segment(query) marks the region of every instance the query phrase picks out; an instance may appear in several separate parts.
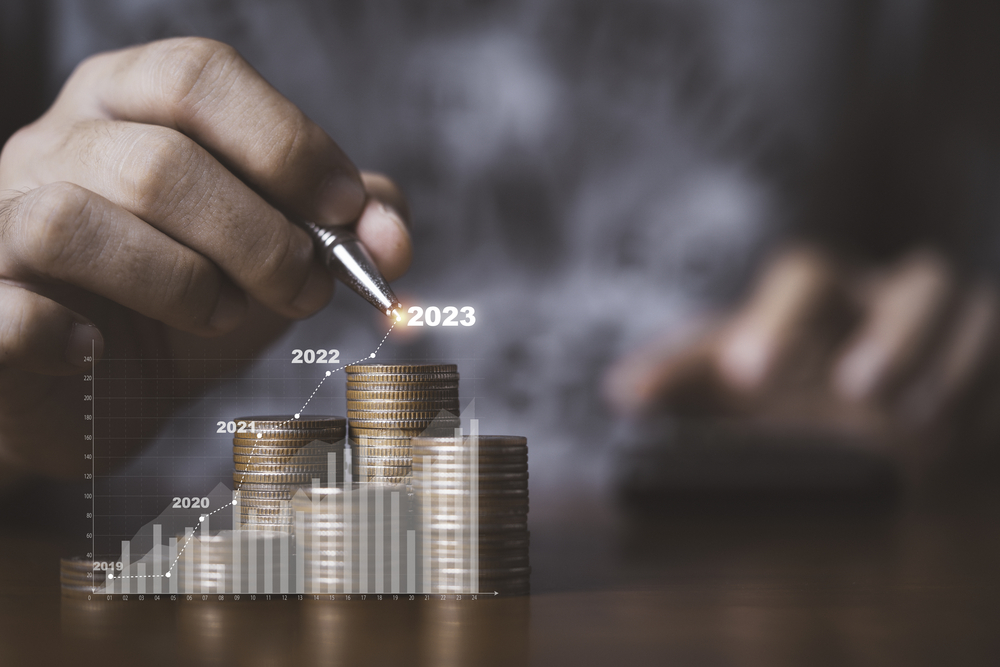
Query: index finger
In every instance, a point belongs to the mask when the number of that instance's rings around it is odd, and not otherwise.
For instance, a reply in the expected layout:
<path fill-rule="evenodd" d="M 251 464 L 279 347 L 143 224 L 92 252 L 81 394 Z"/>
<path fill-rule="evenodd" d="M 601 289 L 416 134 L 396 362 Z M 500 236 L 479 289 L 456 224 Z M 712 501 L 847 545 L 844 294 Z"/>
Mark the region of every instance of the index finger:
<path fill-rule="evenodd" d="M 63 95 L 77 98 L 75 106 L 89 107 L 94 116 L 159 125 L 180 131 L 214 154 L 227 167 L 280 209 L 327 226 L 353 222 L 362 211 L 366 195 L 357 169 L 327 133 L 262 78 L 232 47 L 212 40 L 197 38 L 176 38 L 95 56 L 83 63 L 65 87 Z"/>

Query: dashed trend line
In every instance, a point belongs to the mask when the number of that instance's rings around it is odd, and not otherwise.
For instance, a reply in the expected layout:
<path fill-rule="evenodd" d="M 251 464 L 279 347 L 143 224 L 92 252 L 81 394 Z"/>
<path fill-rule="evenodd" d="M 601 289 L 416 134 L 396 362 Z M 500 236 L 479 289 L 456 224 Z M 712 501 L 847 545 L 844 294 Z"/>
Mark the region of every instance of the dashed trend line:
<path fill-rule="evenodd" d="M 279 423 L 277 427 L 284 426 L 293 421 L 300 418 L 302 412 L 311 401 L 327 379 L 337 372 L 347 367 L 370 359 L 374 359 L 400 319 L 395 320 L 372 353 L 355 361 L 344 364 L 332 370 L 328 370 L 298 411 L 292 418 Z M 218 512 L 238 504 L 236 499 L 211 512 L 200 516 L 198 524 L 194 527 L 170 565 L 166 573 L 162 574 L 142 575 L 126 575 L 114 577 L 112 573 L 108 573 L 108 580 L 119 579 L 160 578 L 169 578 L 177 563 L 195 534 L 201 527 L 205 519 Z M 234 491 L 238 493 L 243 484 L 247 472 L 245 469 Z M 250 456 L 251 462 L 259 446 L 256 442 Z M 257 439 L 261 438 L 263 434 L 257 432 Z"/>

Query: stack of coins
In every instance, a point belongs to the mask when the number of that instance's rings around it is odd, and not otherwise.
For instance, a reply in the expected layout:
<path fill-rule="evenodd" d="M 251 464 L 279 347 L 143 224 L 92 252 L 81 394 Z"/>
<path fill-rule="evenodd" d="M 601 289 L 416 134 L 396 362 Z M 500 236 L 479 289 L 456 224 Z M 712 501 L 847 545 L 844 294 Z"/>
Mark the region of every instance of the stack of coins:
<path fill-rule="evenodd" d="M 513 436 L 467 436 L 463 437 L 420 437 L 412 439 L 414 484 L 423 531 L 422 550 L 426 565 L 424 571 L 424 590 L 444 594 L 499 592 L 505 595 L 521 595 L 529 593 L 528 455 L 526 438 Z"/>
<path fill-rule="evenodd" d="M 404 365 L 356 364 L 347 366 L 347 404 L 352 451 L 352 473 L 354 482 L 388 484 L 409 484 L 412 477 L 410 437 L 423 435 L 452 435 L 460 425 L 458 388 L 459 378 L 456 365 L 408 364 Z"/>
<path fill-rule="evenodd" d="M 63 596 L 88 598 L 92 593 L 101 591 L 106 579 L 106 573 L 99 569 L 95 571 L 95 560 L 77 557 L 60 559 L 60 578 L 61 588 Z M 102 563 L 109 563 L 113 566 L 115 560 L 109 559 Z M 102 562 L 98 560 L 98 568 Z"/>
<path fill-rule="evenodd" d="M 240 521 L 243 526 L 291 532 L 293 523 L 291 497 L 298 488 L 310 486 L 340 486 L 343 482 L 343 465 L 345 430 L 345 419 L 341 417 L 301 415 L 296 418 L 277 416 L 246 417 L 236 420 L 236 424 L 246 424 L 242 432 L 238 430 L 233 441 L 235 470 L 233 474 L 234 488 L 238 493 Z"/>

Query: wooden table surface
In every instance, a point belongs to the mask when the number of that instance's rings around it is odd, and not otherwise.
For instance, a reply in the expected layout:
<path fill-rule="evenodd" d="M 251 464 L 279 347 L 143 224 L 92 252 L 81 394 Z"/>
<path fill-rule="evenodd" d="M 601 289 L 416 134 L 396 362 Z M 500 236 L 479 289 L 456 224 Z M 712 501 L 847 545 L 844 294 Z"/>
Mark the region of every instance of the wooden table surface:
<path fill-rule="evenodd" d="M 886 503 L 807 502 L 788 497 L 768 503 L 678 501 L 641 514 L 622 510 L 603 498 L 579 498 L 539 503 L 545 510 L 532 518 L 533 595 L 525 598 L 462 600 L 374 600 L 344 602 L 152 600 L 93 602 L 60 598 L 57 559 L 71 548 L 68 539 L 39 530 L 3 528 L 0 539 L 0 665 L 240 664 L 245 665 L 481 665 L 485 664 L 856 665 L 1000 665 L 1000 499 L 991 491 L 970 490 L 956 498 Z"/>

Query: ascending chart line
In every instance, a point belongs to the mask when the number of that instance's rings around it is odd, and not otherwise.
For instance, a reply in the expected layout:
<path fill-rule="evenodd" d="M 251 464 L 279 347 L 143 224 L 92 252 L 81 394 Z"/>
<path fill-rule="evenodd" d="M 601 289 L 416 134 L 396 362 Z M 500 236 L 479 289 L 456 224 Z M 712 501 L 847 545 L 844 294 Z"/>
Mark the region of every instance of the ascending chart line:
<path fill-rule="evenodd" d="M 355 361 L 344 364 L 332 370 L 328 370 L 298 411 L 293 417 L 278 424 L 277 429 L 299 418 L 301 413 L 309 404 L 327 379 L 334 373 L 352 365 L 360 363 L 369 359 L 374 359 L 395 327 L 395 320 L 374 351 L 370 354 Z M 124 575 L 116 578 L 120 579 L 159 578 L 170 578 L 171 574 L 184 551 L 206 518 L 224 509 L 237 505 L 237 501 L 233 500 L 211 512 L 200 516 L 198 524 L 193 527 L 165 574 L 139 575 Z M 246 472 L 245 470 L 234 490 L 236 493 L 242 487 Z M 259 446 L 255 444 L 250 456 L 252 460 Z M 111 580 L 115 579 L 112 573 L 108 573 L 107 579 Z M 257 439 L 261 438 L 263 434 L 257 432 Z M 96 531 L 94 537 L 96 547 Z M 96 593 L 96 585 L 93 592 Z"/>

